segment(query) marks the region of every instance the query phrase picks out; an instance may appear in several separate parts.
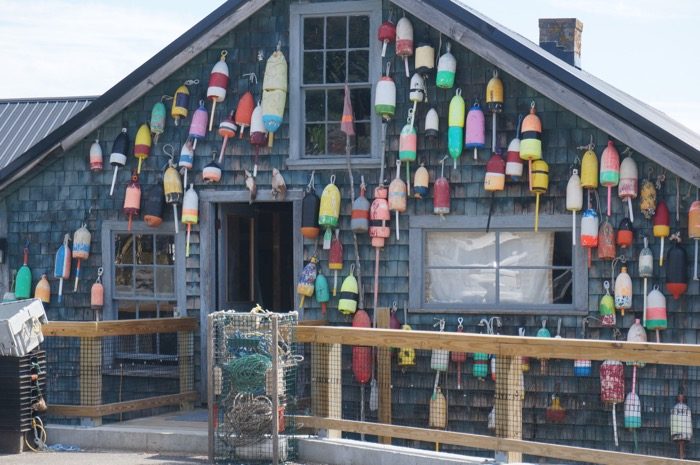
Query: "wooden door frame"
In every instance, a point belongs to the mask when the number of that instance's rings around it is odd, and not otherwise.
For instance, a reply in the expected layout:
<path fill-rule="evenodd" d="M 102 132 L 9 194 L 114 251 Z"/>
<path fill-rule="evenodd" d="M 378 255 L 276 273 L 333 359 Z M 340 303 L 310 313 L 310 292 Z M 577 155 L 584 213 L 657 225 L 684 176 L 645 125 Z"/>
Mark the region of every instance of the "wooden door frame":
<path fill-rule="evenodd" d="M 200 193 L 200 318 L 200 342 L 201 380 L 198 390 L 203 401 L 207 400 L 207 359 L 206 340 L 207 318 L 210 313 L 220 310 L 217 306 L 217 287 L 219 283 L 217 277 L 217 263 L 223 259 L 223 252 L 217 245 L 216 229 L 218 204 L 248 202 L 250 193 L 246 190 L 236 191 L 205 191 Z M 303 189 L 289 189 L 284 202 L 292 202 L 293 252 L 294 276 L 298 276 L 302 268 L 303 262 L 303 243 L 300 230 L 301 226 L 301 206 L 304 193 Z M 278 202 L 267 188 L 258 192 L 256 202 Z M 298 318 L 303 319 L 303 308 Z"/>

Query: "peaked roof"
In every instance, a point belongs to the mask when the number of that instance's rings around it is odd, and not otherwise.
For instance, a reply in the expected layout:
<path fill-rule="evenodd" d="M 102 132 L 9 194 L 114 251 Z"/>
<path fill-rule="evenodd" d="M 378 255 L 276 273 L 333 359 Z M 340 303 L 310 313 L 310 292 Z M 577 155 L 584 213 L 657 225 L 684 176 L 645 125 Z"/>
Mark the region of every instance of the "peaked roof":
<path fill-rule="evenodd" d="M 550 99 L 604 130 L 616 139 L 655 161 L 695 185 L 700 185 L 700 136 L 666 115 L 589 74 L 562 61 L 529 40 L 489 19 L 457 0 L 390 0 L 402 8 Z M 127 106 L 269 2 L 271 0 L 229 0 L 81 111 L 6 164 L 0 163 L 0 190 L 29 171 L 47 156 L 65 151 L 78 143 Z"/>
<path fill-rule="evenodd" d="M 96 97 L 83 97 L 44 98 L 22 99 L 6 99 L 0 100 L 0 169 L 5 167 L 20 155 L 24 153 L 35 144 L 89 105 Z"/>

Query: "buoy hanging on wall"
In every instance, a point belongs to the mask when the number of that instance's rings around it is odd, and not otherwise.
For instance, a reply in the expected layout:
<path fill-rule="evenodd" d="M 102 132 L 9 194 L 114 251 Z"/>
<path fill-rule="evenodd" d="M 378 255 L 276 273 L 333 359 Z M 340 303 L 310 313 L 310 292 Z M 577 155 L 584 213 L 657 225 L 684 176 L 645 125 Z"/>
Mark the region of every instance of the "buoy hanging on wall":
<path fill-rule="evenodd" d="M 485 147 L 485 117 L 478 102 L 475 100 L 467 114 L 465 129 L 465 148 L 474 150 L 474 160 L 478 160 L 478 149 Z"/>
<path fill-rule="evenodd" d="M 696 199 L 690 206 L 688 214 L 688 237 L 694 240 L 694 268 L 693 279 L 698 281 L 698 240 L 700 240 L 700 200 Z"/>
<path fill-rule="evenodd" d="M 511 177 L 513 180 L 517 180 L 522 176 L 523 170 L 523 164 L 520 155 L 520 131 L 522 116 L 520 114 L 516 128 L 516 135 L 510 142 L 507 149 L 506 158 L 506 175 Z"/>
<path fill-rule="evenodd" d="M 163 133 L 165 129 L 166 111 L 167 111 L 163 102 L 161 98 L 161 101 L 155 103 L 151 111 L 151 117 L 149 122 L 149 126 L 152 134 L 152 139 L 154 144 L 158 143 L 159 136 Z"/>
<path fill-rule="evenodd" d="M 609 327 L 614 327 L 616 323 L 615 303 L 614 299 L 610 293 L 610 285 L 609 281 L 604 281 L 605 294 L 601 298 L 599 305 L 599 314 L 602 326 Z"/>
<path fill-rule="evenodd" d="M 281 51 L 281 44 L 278 43 L 276 51 L 270 57 L 266 63 L 265 73 L 263 81 L 263 94 L 262 98 L 263 120 L 265 127 L 268 132 L 268 147 L 272 147 L 275 133 L 282 124 L 288 88 L 287 80 L 288 68 L 287 62 L 284 55 Z"/>
<path fill-rule="evenodd" d="M 89 162 L 90 170 L 94 172 L 102 171 L 103 167 L 103 152 L 100 144 L 99 139 L 95 139 L 95 141 L 91 144 L 89 154 Z"/>
<path fill-rule="evenodd" d="M 666 299 L 657 286 L 654 287 L 647 297 L 647 312 L 646 327 L 647 329 L 656 331 L 656 338 L 657 342 L 660 342 L 660 336 L 659 331 L 667 329 L 667 308 Z"/>
<path fill-rule="evenodd" d="M 187 225 L 187 230 L 185 254 L 186 258 L 190 256 L 190 243 L 191 229 L 192 225 L 196 225 L 198 222 L 198 196 L 191 183 L 189 189 L 184 193 L 182 212 L 182 223 Z"/>
<path fill-rule="evenodd" d="M 655 212 L 652 219 L 653 227 L 653 235 L 661 239 L 660 243 L 659 266 L 663 266 L 664 260 L 664 239 L 670 235 L 670 222 L 669 211 L 665 202 L 662 200 L 657 203 Z"/>
<path fill-rule="evenodd" d="M 666 289 L 673 297 L 676 300 L 687 291 L 688 286 L 687 267 L 687 256 L 685 250 L 681 245 L 680 232 L 670 236 L 671 247 L 669 247 L 666 268 Z"/>
<path fill-rule="evenodd" d="M 340 211 L 340 206 L 341 198 L 339 189 L 335 184 L 335 175 L 331 175 L 329 184 L 324 189 L 321 196 L 319 211 L 318 222 L 319 226 L 325 228 L 323 240 L 323 250 L 330 250 L 332 235 L 332 230 L 338 227 L 338 223 Z"/>
<path fill-rule="evenodd" d="M 114 141 L 112 147 L 112 151 L 110 155 L 110 163 L 114 168 L 114 172 L 110 191 L 110 195 L 112 197 L 117 177 L 119 167 L 125 166 L 127 159 L 130 142 L 127 133 L 127 128 L 123 127 L 121 131 Z"/>
<path fill-rule="evenodd" d="M 353 202 L 351 214 L 351 229 L 354 234 L 366 234 L 369 229 L 369 216 L 370 204 L 366 197 L 366 185 L 364 181 L 364 176 L 362 176 L 361 181 L 359 195 Z"/>
<path fill-rule="evenodd" d="M 567 185 L 566 194 L 566 209 L 572 212 L 572 245 L 576 245 L 576 213 L 582 209 L 583 203 L 583 194 L 580 177 L 577 169 L 573 169 Z"/>
<path fill-rule="evenodd" d="M 395 24 L 391 21 L 391 17 L 381 24 L 378 30 L 378 39 L 382 44 L 382 48 L 381 57 L 384 58 L 388 44 L 393 43 L 396 39 L 396 28 Z"/>
<path fill-rule="evenodd" d="M 406 78 L 410 77 L 408 61 L 408 57 L 413 56 L 413 26 L 409 19 L 404 16 L 398 21 L 396 29 L 396 35 L 395 52 L 396 56 L 403 58 L 405 69 Z"/>
<path fill-rule="evenodd" d="M 326 315 L 327 305 L 330 299 L 330 293 L 327 278 L 323 275 L 319 266 L 317 271 L 317 275 L 314 284 L 315 300 L 321 305 L 322 315 Z"/>
<path fill-rule="evenodd" d="M 225 49 L 220 54 L 219 60 L 214 66 L 210 74 L 207 91 L 207 98 L 212 101 L 212 107 L 208 130 L 212 132 L 215 111 L 217 103 L 222 103 L 225 99 L 229 82 L 229 69 L 225 60 L 228 53 Z"/>
<path fill-rule="evenodd" d="M 49 304 L 51 291 L 50 284 L 45 273 L 42 275 L 35 288 L 34 298 L 41 300 L 45 304 Z"/>
<path fill-rule="evenodd" d="M 152 143 L 151 130 L 148 125 L 144 123 L 139 128 L 136 135 L 134 143 L 134 156 L 138 159 L 137 174 L 140 174 L 143 161 L 147 159 L 150 154 Z"/>
<path fill-rule="evenodd" d="M 449 182 L 444 175 L 444 164 L 447 157 L 445 156 L 441 161 L 441 176 L 434 182 L 434 190 L 433 201 L 434 207 L 433 211 L 434 213 L 442 216 L 450 213 L 450 187 Z"/>
<path fill-rule="evenodd" d="M 310 297 L 314 295 L 314 285 L 317 274 L 317 268 L 318 258 L 314 255 L 304 267 L 299 277 L 297 284 L 297 292 L 300 296 L 299 308 L 303 308 L 305 297 Z"/>
<path fill-rule="evenodd" d="M 204 100 L 200 100 L 198 107 L 193 114 L 191 123 L 189 129 L 189 138 L 193 140 L 192 147 L 194 152 L 196 149 L 197 141 L 206 138 L 208 119 L 208 113 L 204 104 Z"/>
<path fill-rule="evenodd" d="M 630 222 L 634 223 L 634 215 L 632 203 L 632 200 L 637 198 L 638 194 L 638 171 L 636 163 L 630 154 L 622 160 L 620 167 L 620 178 L 618 188 L 618 194 L 621 199 L 627 202 Z"/>
<path fill-rule="evenodd" d="M 77 263 L 74 286 L 74 292 L 77 292 L 80 275 L 81 265 L 81 261 L 89 259 L 91 243 L 91 234 L 84 223 L 80 228 L 75 231 L 73 237 L 73 248 L 72 252 L 73 258 L 77 259 Z"/>
<path fill-rule="evenodd" d="M 175 231 L 176 235 L 179 231 L 178 222 L 179 224 L 179 218 L 177 209 L 177 205 L 182 202 L 183 194 L 183 185 L 179 174 L 175 168 L 171 159 L 168 164 L 168 167 L 165 172 L 163 181 L 165 202 L 172 205 L 174 216 L 173 215 Z"/>
<path fill-rule="evenodd" d="M 320 200 L 314 189 L 314 172 L 312 172 L 302 200 L 301 231 L 302 236 L 308 239 L 316 239 L 320 231 L 319 224 L 318 225 Z"/>
<path fill-rule="evenodd" d="M 99 267 L 96 280 L 91 287 L 91 298 L 90 300 L 92 310 L 101 310 L 104 304 L 104 288 L 102 282 L 103 268 Z"/>
<path fill-rule="evenodd" d="M 465 102 L 461 95 L 462 91 L 458 88 L 451 100 L 449 105 L 448 124 L 448 149 L 449 155 L 454 159 L 454 169 L 457 169 L 457 161 L 461 155 L 463 150 L 463 136 L 465 121 Z"/>
<path fill-rule="evenodd" d="M 533 161 L 542 159 L 542 148 L 541 137 L 542 127 L 541 122 L 536 113 L 535 101 L 532 101 L 530 108 L 530 113 L 522 120 L 520 150 L 520 156 L 523 160 L 527 160 L 529 164 L 529 178 L 530 190 L 532 190 L 533 178 L 532 180 Z"/>
<path fill-rule="evenodd" d="M 622 248 L 627 248 L 633 245 L 634 237 L 634 233 L 632 223 L 629 218 L 623 218 L 620 223 L 618 227 L 616 238 L 616 243 Z"/>
<path fill-rule="evenodd" d="M 347 315 L 352 314 L 357 310 L 358 290 L 358 284 L 354 274 L 354 269 L 355 265 L 351 264 L 348 276 L 344 280 L 341 286 L 338 306 L 338 310 L 342 313 Z"/>
<path fill-rule="evenodd" d="M 138 216 L 140 212 L 141 190 L 136 170 L 132 170 L 131 182 L 127 185 L 124 199 L 123 210 L 128 217 L 128 231 L 131 231 L 133 217 Z"/>
<path fill-rule="evenodd" d="M 456 60 L 454 56 L 451 52 L 451 44 L 448 40 L 446 44 L 446 52 L 439 57 L 436 78 L 436 85 L 438 88 L 447 89 L 452 88 L 454 84 L 456 72 Z"/>
<path fill-rule="evenodd" d="M 647 314 L 647 295 L 648 297 L 647 290 L 648 278 L 653 277 L 653 255 L 651 250 L 648 246 L 648 240 L 646 236 L 643 238 L 644 246 L 640 252 L 638 260 L 638 276 L 643 278 L 643 293 L 644 297 L 643 312 L 643 324 L 646 328 Z"/>
<path fill-rule="evenodd" d="M 612 140 L 609 140 L 608 143 L 601 156 L 600 173 L 600 183 L 603 187 L 607 187 L 607 216 L 611 216 L 611 205 L 612 187 L 618 186 L 620 178 L 620 165 L 619 154 Z"/>
<path fill-rule="evenodd" d="M 537 233 L 539 222 L 539 213 L 540 195 L 544 193 L 548 190 L 549 182 L 549 169 L 548 165 L 545 161 L 540 159 L 541 160 L 535 160 L 532 164 L 531 176 L 532 180 L 532 192 L 534 192 L 536 196 L 535 221 L 534 229 Z"/>
<path fill-rule="evenodd" d="M 581 222 L 581 246 L 588 249 L 588 266 L 591 267 L 591 261 L 592 249 L 598 246 L 599 217 L 596 209 L 589 208 L 583 211 Z"/>
<path fill-rule="evenodd" d="M 422 161 L 420 165 L 416 171 L 414 175 L 414 198 L 421 199 L 428 196 L 429 190 L 429 173 Z"/>
<path fill-rule="evenodd" d="M 58 302 L 60 305 L 63 299 L 63 281 L 70 278 L 72 255 L 69 245 L 70 235 L 65 233 L 62 245 L 59 248 L 55 256 L 54 277 L 59 279 Z"/>
<path fill-rule="evenodd" d="M 400 172 L 401 160 L 396 160 L 396 176 L 389 186 L 388 202 L 389 210 L 395 212 L 395 229 L 397 242 L 400 238 L 399 214 L 406 212 L 406 204 L 407 190 L 406 185 L 400 177 Z"/>

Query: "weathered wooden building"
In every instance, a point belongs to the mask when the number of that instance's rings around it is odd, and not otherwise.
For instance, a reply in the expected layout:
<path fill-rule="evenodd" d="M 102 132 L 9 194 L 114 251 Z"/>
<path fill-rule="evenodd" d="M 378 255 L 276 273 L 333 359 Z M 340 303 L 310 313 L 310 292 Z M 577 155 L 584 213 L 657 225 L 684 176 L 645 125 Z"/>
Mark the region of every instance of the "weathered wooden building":
<path fill-rule="evenodd" d="M 387 125 L 385 179 L 394 177 L 400 134 L 410 107 L 408 79 L 392 45 L 383 59 L 375 31 L 388 16 L 410 18 L 417 41 L 431 42 L 439 57 L 450 42 L 457 64 L 455 88 L 436 89 L 434 75 L 427 80 L 427 103 L 419 103 L 416 116 L 418 156 L 430 173 L 431 193 L 422 199 L 409 198 L 407 211 L 400 215 L 400 240 L 394 232 L 379 256 L 379 306 L 408 303 L 408 321 L 415 330 L 432 328 L 436 318 L 445 318 L 450 332 L 463 316 L 465 331 L 478 332 L 481 318 L 499 315 L 502 334 L 535 334 L 546 318 L 551 330 L 561 318 L 561 337 L 580 337 L 581 319 L 597 315 L 604 281 L 611 279 L 610 261 L 595 258 L 587 268 L 585 249 L 571 245 L 571 216 L 565 207 L 566 182 L 591 140 L 598 157 L 611 137 L 620 153 L 629 146 L 639 167 L 640 179 L 666 177 L 657 197 L 669 203 L 672 232 L 679 231 L 690 257 L 692 244 L 687 235 L 687 212 L 700 179 L 700 137 L 665 115 L 588 74 L 579 68 L 581 24 L 575 20 L 542 20 L 540 47 L 457 2 L 434 0 L 283 1 L 230 0 L 55 130 L 6 162 L 0 172 L 1 219 L 6 239 L 3 286 L 10 286 L 8 271 L 21 265 L 23 243 L 29 240 L 34 281 L 53 269 L 54 254 L 64 237 L 86 223 L 92 234 L 92 254 L 82 266 L 82 280 L 76 293 L 68 285 L 61 305 L 54 298 L 47 308 L 49 320 L 95 320 L 88 293 L 100 267 L 104 267 L 105 304 L 100 319 L 194 316 L 201 322 L 200 337 L 195 340 L 198 389 L 204 394 L 204 335 L 207 314 L 226 307 L 246 311 L 256 303 L 277 312 L 297 307 L 296 279 L 317 244 L 301 238 L 301 201 L 313 172 L 318 195 L 333 175 L 342 193 L 340 236 L 344 246 L 344 278 L 354 257 L 344 135 L 339 131 L 345 81 L 351 89 L 356 129 L 351 158 L 356 193 L 363 176 L 370 197 L 380 178 L 382 120 L 373 110 L 376 84 L 388 62 L 397 87 L 397 115 Z M 190 79 L 190 116 L 175 126 L 171 117 L 143 166 L 140 182 L 143 189 L 158 182 L 172 149 L 176 159 L 187 138 L 190 120 L 200 98 L 206 100 L 208 75 L 224 49 L 231 76 L 226 99 L 216 106 L 215 125 L 234 109 L 241 95 L 249 89 L 260 100 L 265 61 L 279 44 L 290 65 L 286 115 L 271 148 L 259 148 L 256 201 L 250 203 L 243 170 L 252 170 L 256 150 L 246 138 L 229 140 L 220 183 L 203 183 L 202 171 L 222 145 L 215 129 L 198 141 L 189 177 L 199 194 L 199 224 L 193 227 L 191 254 L 185 258 L 185 231 L 175 234 L 171 208 L 165 208 L 165 222 L 154 230 L 137 217 L 130 232 L 122 209 L 126 184 L 137 161 L 130 153 L 126 168 L 119 170 L 114 196 L 109 193 L 113 171 L 107 163 L 113 142 L 124 126 L 132 140 L 141 124 L 149 120 L 152 106 Z M 498 115 L 494 148 L 488 123 L 486 143 L 474 159 L 466 148 L 455 169 L 449 160 L 444 171 L 451 185 L 451 212 L 446 216 L 433 215 L 432 183 L 440 174 L 440 161 L 447 153 L 448 106 L 458 87 L 468 104 L 484 100 L 486 84 L 497 69 L 506 91 L 502 114 Z M 549 190 L 540 197 L 539 232 L 533 233 L 535 197 L 529 190 L 527 177 L 507 180 L 505 190 L 492 196 L 484 190 L 485 165 L 493 150 L 505 150 L 533 101 L 542 124 L 543 157 L 549 165 Z M 563 438 L 556 426 L 542 424 L 541 415 L 555 386 L 533 382 L 525 419 L 525 436 L 597 447 L 610 447 L 605 423 L 574 423 Z M 668 329 L 662 334 L 662 341 L 697 344 L 700 324 L 698 285 L 694 280 L 679 301 L 669 299 Z M 692 384 L 698 377 L 694 371 L 685 377 L 663 380 L 640 374 L 643 402 L 660 411 L 670 409 L 680 388 L 697 407 L 700 393 Z M 424 425 L 432 377 L 419 366 L 395 380 L 397 397 L 403 384 L 423 387 L 422 394 L 402 396 L 394 411 L 394 420 Z M 626 256 L 634 286 L 634 306 L 616 325 L 624 333 L 641 309 L 642 285 L 635 266 L 644 235 L 657 255 L 659 243 L 635 199 L 635 245 L 616 254 Z M 472 397 L 452 396 L 460 431 L 485 432 L 493 392 L 487 385 L 474 380 Z M 365 307 L 372 306 L 374 251 L 368 237 L 358 237 Z M 573 399 L 578 389 L 596 397 L 594 383 L 584 385 L 562 368 L 556 389 Z M 105 170 L 91 173 L 88 166 L 89 147 L 98 137 L 105 155 Z M 439 113 L 440 133 L 434 142 L 423 137 L 425 114 L 431 106 Z M 286 199 L 277 201 L 271 193 L 271 169 L 278 168 L 287 182 Z M 649 448 L 668 441 L 667 425 L 657 424 L 646 427 Z M 613 190 L 611 223 L 615 228 L 626 215 L 626 206 Z M 337 299 L 331 298 L 327 318 L 332 324 L 349 324 L 349 318 L 337 313 Z M 614 331 L 594 324 L 586 337 L 612 340 Z M 318 303 L 307 298 L 303 319 L 322 319 Z M 607 190 L 600 187 L 595 198 L 603 219 Z M 318 249 L 321 269 L 329 277 L 327 251 Z M 663 288 L 665 269 L 657 266 L 652 282 Z M 347 398 L 343 406 L 351 412 L 359 399 Z M 489 233 L 485 228 L 492 201 L 493 209 Z"/>

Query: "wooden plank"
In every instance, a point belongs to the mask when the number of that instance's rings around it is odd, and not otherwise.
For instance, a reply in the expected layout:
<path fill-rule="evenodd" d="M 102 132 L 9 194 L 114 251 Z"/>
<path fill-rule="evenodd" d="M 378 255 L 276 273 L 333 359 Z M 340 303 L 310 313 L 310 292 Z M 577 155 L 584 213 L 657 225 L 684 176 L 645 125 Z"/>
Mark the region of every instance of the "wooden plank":
<path fill-rule="evenodd" d="M 392 403 L 391 386 L 392 382 L 391 363 L 391 348 L 387 347 L 380 347 L 377 352 L 377 379 L 379 391 L 378 404 L 378 419 L 380 423 L 391 424 L 392 420 Z M 385 307 L 377 309 L 377 328 L 386 329 L 390 327 L 390 309 Z M 391 444 L 391 437 L 382 435 L 379 439 L 380 443 L 387 444 Z"/>
<path fill-rule="evenodd" d="M 325 320 L 301 320 L 298 322 L 298 326 L 324 326 L 328 324 L 329 323 Z"/>
<path fill-rule="evenodd" d="M 700 345 L 685 344 L 634 343 L 618 341 L 604 341 L 558 338 L 544 338 L 475 334 L 450 332 L 389 330 L 365 328 L 299 326 L 296 331 L 297 342 L 308 343 L 333 343 L 347 345 L 360 345 L 382 347 L 411 347 L 424 350 L 441 349 L 459 352 L 480 352 L 506 356 L 518 355 L 534 357 L 553 358 L 573 360 L 578 359 L 636 361 L 685 366 L 700 366 Z"/>
<path fill-rule="evenodd" d="M 535 456 L 594 463 L 605 465 L 698 465 L 695 461 L 608 451 L 602 451 L 577 447 L 551 444 L 465 433 L 384 424 L 306 416 L 295 416 L 296 424 L 318 429 L 333 428 L 348 432 L 377 435 L 383 435 L 432 443 L 436 442 L 472 448 L 490 450 L 503 450 L 514 451 Z"/>
<path fill-rule="evenodd" d="M 143 334 L 172 333 L 184 331 L 194 331 L 198 328 L 196 318 L 161 318 L 130 320 L 92 321 L 53 321 L 42 326 L 42 332 L 45 337 L 79 337 L 83 338 L 113 336 L 121 336 Z"/>
<path fill-rule="evenodd" d="M 160 407 L 172 405 L 178 405 L 183 402 L 191 402 L 197 399 L 197 391 L 189 391 L 191 392 L 152 397 L 144 399 L 112 403 L 100 405 L 71 405 L 53 404 L 49 406 L 49 412 L 51 415 L 71 417 L 100 417 L 114 414 Z"/>

